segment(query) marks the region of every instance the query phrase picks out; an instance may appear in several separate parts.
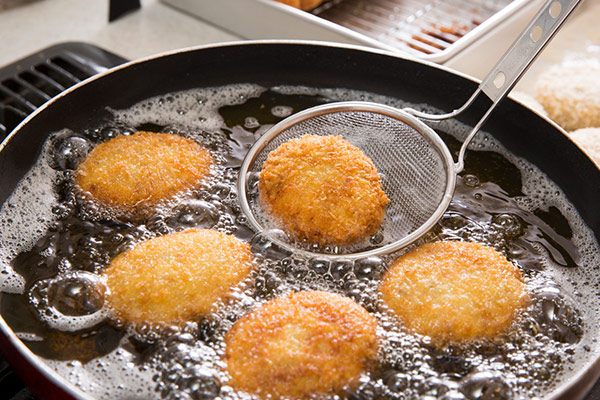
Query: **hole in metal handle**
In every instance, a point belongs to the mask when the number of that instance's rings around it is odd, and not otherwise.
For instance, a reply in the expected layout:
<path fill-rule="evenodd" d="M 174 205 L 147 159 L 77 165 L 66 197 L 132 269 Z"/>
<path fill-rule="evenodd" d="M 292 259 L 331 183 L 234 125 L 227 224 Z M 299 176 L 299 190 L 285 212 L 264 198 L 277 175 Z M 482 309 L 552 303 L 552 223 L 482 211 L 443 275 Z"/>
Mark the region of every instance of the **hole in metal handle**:
<path fill-rule="evenodd" d="M 499 89 L 500 88 L 504 85 L 506 78 L 505 74 L 502 72 L 498 72 L 495 77 L 493 81 L 494 86 Z"/>
<path fill-rule="evenodd" d="M 542 27 L 538 25 L 537 25 L 533 27 L 530 33 L 530 37 L 533 42 L 538 42 L 542 36 L 543 32 Z"/>
<path fill-rule="evenodd" d="M 560 14 L 562 10 L 562 6 L 558 1 L 554 1 L 556 2 L 552 3 L 549 9 L 549 13 L 552 18 L 557 18 Z"/>

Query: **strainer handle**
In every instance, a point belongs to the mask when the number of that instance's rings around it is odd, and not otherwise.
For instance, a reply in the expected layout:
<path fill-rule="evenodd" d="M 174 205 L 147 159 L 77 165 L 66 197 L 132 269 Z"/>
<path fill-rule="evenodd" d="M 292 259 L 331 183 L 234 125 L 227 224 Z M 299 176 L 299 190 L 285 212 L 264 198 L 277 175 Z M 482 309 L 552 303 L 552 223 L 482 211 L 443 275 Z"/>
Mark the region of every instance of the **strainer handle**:
<path fill-rule="evenodd" d="M 465 109 L 481 91 L 494 102 L 489 109 L 473 129 L 462 145 L 456 167 L 457 172 L 462 171 L 464 164 L 464 154 L 469 143 L 474 136 L 485 122 L 498 103 L 505 97 L 520 79 L 547 44 L 553 37 L 581 0 L 549 0 L 541 9 L 526 28 L 484 79 L 475 93 L 461 109 Z"/>
<path fill-rule="evenodd" d="M 482 90 L 494 103 L 503 99 L 519 80 L 546 45 L 553 37 L 581 0 L 549 0 L 500 60 L 487 75 L 479 86 Z"/>
<path fill-rule="evenodd" d="M 461 107 L 449 113 L 436 115 L 423 112 L 409 108 L 403 110 L 419 118 L 429 120 L 444 120 L 456 117 L 471 106 L 482 92 L 492 101 L 492 105 L 469 134 L 460 149 L 458 160 L 455 166 L 456 173 L 462 171 L 464 164 L 464 155 L 468 145 L 500 101 L 505 97 L 520 79 L 539 54 L 556 33 L 577 6 L 582 0 L 548 0 L 512 45 L 487 75 L 473 94 Z"/>

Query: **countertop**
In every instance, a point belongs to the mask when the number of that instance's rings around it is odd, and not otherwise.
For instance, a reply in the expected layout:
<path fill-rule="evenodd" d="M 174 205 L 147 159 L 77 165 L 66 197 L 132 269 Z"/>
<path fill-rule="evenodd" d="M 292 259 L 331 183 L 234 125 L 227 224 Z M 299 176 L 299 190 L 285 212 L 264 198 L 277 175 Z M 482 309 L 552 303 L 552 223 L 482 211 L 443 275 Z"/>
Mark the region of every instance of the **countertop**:
<path fill-rule="evenodd" d="M 156 0 L 142 0 L 142 7 L 110 23 L 108 22 L 109 0 L 40 0 L 0 12 L 0 36 L 2 40 L 0 55 L 0 67 L 53 44 L 69 41 L 79 41 L 91 43 L 131 60 L 175 49 L 211 43 L 240 40 L 240 37 L 225 31 L 197 18 L 187 15 Z"/>

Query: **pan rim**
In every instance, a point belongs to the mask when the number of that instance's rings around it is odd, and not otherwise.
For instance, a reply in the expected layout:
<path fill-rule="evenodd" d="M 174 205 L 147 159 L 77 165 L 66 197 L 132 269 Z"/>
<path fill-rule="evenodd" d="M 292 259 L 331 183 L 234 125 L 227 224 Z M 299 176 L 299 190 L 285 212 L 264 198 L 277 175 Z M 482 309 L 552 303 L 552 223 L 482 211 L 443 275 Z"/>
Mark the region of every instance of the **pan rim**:
<path fill-rule="evenodd" d="M 33 119 L 60 99 L 88 84 L 118 71 L 159 59 L 179 54 L 201 51 L 209 49 L 241 46 L 272 45 L 282 45 L 316 47 L 328 47 L 376 54 L 414 62 L 450 73 L 454 75 L 478 84 L 481 81 L 469 75 L 430 61 L 382 49 L 371 48 L 366 46 L 313 40 L 282 40 L 271 39 L 267 40 L 242 40 L 188 47 L 164 52 L 133 60 L 109 69 L 82 81 L 62 92 L 45 103 L 28 116 L 11 131 L 0 145 L 0 152 L 4 150 L 7 145 L 16 134 Z M 93 400 L 96 398 L 86 393 L 70 382 L 47 364 L 44 359 L 34 354 L 16 335 L 0 315 L 0 331 L 19 354 L 48 380 L 75 398 L 85 400 Z M 560 399 L 574 390 L 582 396 L 586 394 L 600 375 L 600 355 L 586 364 L 576 373 L 572 374 L 568 381 L 551 391 L 545 399 L 550 400 Z M 548 117 L 528 106 L 520 100 L 508 95 L 511 99 L 529 110 L 568 137 L 565 131 Z M 575 387 L 582 382 L 586 383 L 586 389 L 583 393 Z M 599 165 L 585 155 L 600 170 Z M 582 151 L 581 146 L 576 146 Z"/>
<path fill-rule="evenodd" d="M 367 46 L 315 40 L 298 40 L 288 39 L 284 40 L 272 39 L 261 39 L 259 40 L 240 40 L 186 47 L 167 51 L 132 60 L 108 69 L 90 77 L 66 89 L 43 104 L 30 114 L 13 129 L 0 144 L 0 151 L 2 151 L 6 145 L 16 133 L 32 119 L 63 97 L 83 86 L 123 69 L 130 68 L 135 65 L 174 55 L 216 48 L 242 46 L 271 45 L 300 45 L 339 48 L 360 51 L 389 56 L 396 58 L 412 61 L 458 75 L 474 82 L 478 83 L 478 80 L 468 75 L 444 66 L 408 55 L 398 53 L 387 50 L 372 48 Z"/>

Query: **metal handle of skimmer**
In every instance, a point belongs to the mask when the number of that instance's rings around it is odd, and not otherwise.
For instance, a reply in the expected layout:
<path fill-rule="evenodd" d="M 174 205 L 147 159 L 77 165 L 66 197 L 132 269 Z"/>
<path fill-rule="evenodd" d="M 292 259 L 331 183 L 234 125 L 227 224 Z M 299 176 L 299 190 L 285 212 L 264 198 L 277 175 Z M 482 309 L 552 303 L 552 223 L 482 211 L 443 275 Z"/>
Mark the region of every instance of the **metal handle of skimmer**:
<path fill-rule="evenodd" d="M 478 96 L 483 93 L 492 101 L 492 105 L 475 126 L 462 144 L 455 167 L 456 173 L 462 171 L 464 164 L 464 155 L 468 145 L 500 101 L 505 97 L 520 79 L 540 53 L 581 1 L 582 0 L 549 0 L 540 10 L 526 28 L 483 80 L 477 89 L 464 105 L 450 113 L 439 115 L 428 114 L 411 109 L 403 110 L 421 119 L 434 120 L 443 120 L 455 117 L 471 106 Z"/>

